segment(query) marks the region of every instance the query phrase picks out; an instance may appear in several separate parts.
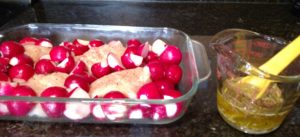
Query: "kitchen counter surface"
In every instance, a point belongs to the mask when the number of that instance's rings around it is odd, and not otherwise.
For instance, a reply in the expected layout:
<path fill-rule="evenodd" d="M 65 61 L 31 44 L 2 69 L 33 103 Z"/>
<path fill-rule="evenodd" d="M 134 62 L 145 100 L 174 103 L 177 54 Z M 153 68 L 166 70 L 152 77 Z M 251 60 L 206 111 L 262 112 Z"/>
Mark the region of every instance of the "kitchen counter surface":
<path fill-rule="evenodd" d="M 300 23 L 298 18 L 290 13 L 291 5 L 279 5 L 267 4 L 263 5 L 249 4 L 215 4 L 193 3 L 184 4 L 180 3 L 169 4 L 165 3 L 119 3 L 75 4 L 59 3 L 61 4 L 37 3 L 27 10 L 1 27 L 3 29 L 14 26 L 29 23 L 39 22 L 44 23 L 69 23 L 92 24 L 122 25 L 139 26 L 156 26 L 171 27 L 182 30 L 192 36 L 192 38 L 203 43 L 206 47 L 212 68 L 215 69 L 215 60 L 214 52 L 207 46 L 210 36 L 221 30 L 229 28 L 242 28 L 249 29 L 263 33 L 291 39 L 300 34 Z M 124 124 L 119 125 L 97 124 L 61 123 L 26 122 L 12 121 L 0 121 L 0 130 L 1 136 L 90 136 L 111 137 L 115 136 L 152 137 L 156 136 L 173 137 L 242 137 L 255 136 L 245 134 L 234 129 L 225 123 L 219 115 L 216 108 L 216 83 L 215 74 L 214 72 L 208 81 L 206 90 L 199 90 L 193 99 L 184 117 L 173 123 L 165 125 L 146 125 Z M 300 101 L 298 101 L 295 107 L 279 129 L 269 134 L 263 135 L 267 137 L 295 137 L 300 136 Z"/>

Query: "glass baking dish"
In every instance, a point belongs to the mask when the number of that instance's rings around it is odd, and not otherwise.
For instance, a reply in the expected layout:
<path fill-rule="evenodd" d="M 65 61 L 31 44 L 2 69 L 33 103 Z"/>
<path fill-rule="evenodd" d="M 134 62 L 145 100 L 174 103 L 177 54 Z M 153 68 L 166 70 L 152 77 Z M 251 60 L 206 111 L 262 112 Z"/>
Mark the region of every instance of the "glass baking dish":
<path fill-rule="evenodd" d="M 167 43 L 178 46 L 182 52 L 182 60 L 180 65 L 183 71 L 183 76 L 177 88 L 184 95 L 175 99 L 164 100 L 154 99 L 150 100 L 128 99 L 103 99 L 81 98 L 56 98 L 32 97 L 0 96 L 0 102 L 13 101 L 24 101 L 33 103 L 37 105 L 44 102 L 53 102 L 65 104 L 83 105 L 108 104 L 115 104 L 125 106 L 126 110 L 127 110 L 121 118 L 110 120 L 105 113 L 105 119 L 97 119 L 91 114 L 86 118 L 78 120 L 71 120 L 64 116 L 58 118 L 42 117 L 34 115 L 28 115 L 20 117 L 7 115 L 0 116 L 0 120 L 13 120 L 36 121 L 59 122 L 99 123 L 129 123 L 152 124 L 165 124 L 173 122 L 182 117 L 185 113 L 193 96 L 198 90 L 205 90 L 205 88 L 198 88 L 198 86 L 205 87 L 206 82 L 211 73 L 205 48 L 201 43 L 191 40 L 188 35 L 181 31 L 175 29 L 169 28 L 138 27 L 126 26 L 93 25 L 74 24 L 28 24 L 4 30 L 0 32 L 0 42 L 8 40 L 13 40 L 18 41 L 23 38 L 29 36 L 39 38 L 49 38 L 53 43 L 53 45 L 57 45 L 63 41 L 70 41 L 77 38 L 89 40 L 97 38 L 107 42 L 111 40 L 119 40 L 123 43 L 132 38 L 136 38 L 144 42 L 148 41 L 150 43 L 157 39 L 161 39 Z M 158 105 L 164 105 L 175 104 L 173 103 L 183 105 L 181 111 L 173 117 L 160 119 L 156 120 L 148 118 L 129 118 L 127 114 L 128 110 L 137 105 L 145 104 Z"/>

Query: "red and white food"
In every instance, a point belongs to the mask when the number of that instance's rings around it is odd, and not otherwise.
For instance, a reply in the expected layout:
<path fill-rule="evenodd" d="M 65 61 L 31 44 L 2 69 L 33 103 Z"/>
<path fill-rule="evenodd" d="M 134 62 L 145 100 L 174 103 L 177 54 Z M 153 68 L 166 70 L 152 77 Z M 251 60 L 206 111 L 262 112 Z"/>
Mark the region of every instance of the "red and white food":
<path fill-rule="evenodd" d="M 106 43 L 99 39 L 75 39 L 71 41 L 65 41 L 57 46 L 50 39 L 44 38 L 26 37 L 18 41 L 5 41 L 0 44 L 0 96 L 16 96 L 54 98 L 76 98 L 80 100 L 89 99 L 99 100 L 95 103 L 75 101 L 60 102 L 48 101 L 37 102 L 26 100 L 18 100 L 0 101 L 0 115 L 43 117 L 54 118 L 65 118 L 76 121 L 91 117 L 97 120 L 106 120 L 115 121 L 127 119 L 148 119 L 157 120 L 176 117 L 182 110 L 183 103 L 179 102 L 167 104 L 151 104 L 147 103 L 133 104 L 125 104 L 123 99 L 157 100 L 165 100 L 177 98 L 183 95 L 176 88 L 182 77 L 182 70 L 180 66 L 182 55 L 180 49 L 159 39 L 152 43 L 148 42 L 143 42 L 138 39 L 129 39 L 124 46 L 120 41 L 113 40 Z M 102 100 L 111 100 L 106 102 Z"/>

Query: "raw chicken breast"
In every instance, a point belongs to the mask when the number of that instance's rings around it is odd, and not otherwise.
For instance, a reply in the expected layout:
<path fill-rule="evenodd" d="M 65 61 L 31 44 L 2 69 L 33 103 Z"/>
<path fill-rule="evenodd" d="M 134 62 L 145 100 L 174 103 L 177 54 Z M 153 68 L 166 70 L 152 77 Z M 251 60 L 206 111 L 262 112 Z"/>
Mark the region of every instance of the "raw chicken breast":
<path fill-rule="evenodd" d="M 25 54 L 33 59 L 34 62 L 36 63 L 40 58 L 41 57 L 44 55 L 48 55 L 51 49 L 50 47 L 46 47 L 31 45 L 27 45 L 23 47 L 25 48 Z"/>
<path fill-rule="evenodd" d="M 37 94 L 38 95 L 40 95 L 42 91 L 49 87 L 55 86 L 64 87 L 64 82 L 65 80 L 68 76 L 68 74 L 59 72 L 54 72 L 56 73 L 46 74 L 48 75 L 40 74 L 36 74 L 27 81 L 26 85 L 27 85 L 33 89 Z"/>
<path fill-rule="evenodd" d="M 110 52 L 113 53 L 120 59 L 120 58 L 125 51 L 126 48 L 124 47 L 120 41 L 113 41 L 108 44 L 104 45 L 100 47 L 92 47 L 86 52 L 82 55 L 76 57 L 76 60 L 79 61 L 83 61 L 87 66 L 90 73 L 92 71 L 90 70 L 93 64 L 101 62 L 102 63 L 107 63 L 107 56 Z"/>
<path fill-rule="evenodd" d="M 112 73 L 94 81 L 91 85 L 90 91 L 89 93 L 92 98 L 96 97 L 94 96 L 102 97 L 107 93 L 111 91 L 119 91 L 123 93 L 125 95 L 130 98 L 136 98 L 136 94 L 141 86 L 142 86 L 147 83 L 151 82 L 149 68 L 147 67 L 136 67 L 138 68 L 124 70 Z"/>

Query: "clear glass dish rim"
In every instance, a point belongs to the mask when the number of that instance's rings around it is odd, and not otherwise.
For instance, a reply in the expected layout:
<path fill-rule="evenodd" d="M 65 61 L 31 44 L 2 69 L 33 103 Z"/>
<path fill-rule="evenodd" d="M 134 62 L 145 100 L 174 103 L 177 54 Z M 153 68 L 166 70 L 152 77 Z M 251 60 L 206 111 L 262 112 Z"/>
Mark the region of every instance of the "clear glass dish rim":
<path fill-rule="evenodd" d="M 239 58 L 238 59 L 238 60 L 248 67 L 250 67 L 254 70 L 250 72 L 246 71 L 243 71 L 244 73 L 253 75 L 267 79 L 274 81 L 281 82 L 299 82 L 300 80 L 300 74 L 298 75 L 291 76 L 281 75 L 274 75 L 266 72 L 256 67 L 246 60 L 244 59 L 239 55 L 233 52 L 232 53 L 233 55 Z M 259 33 L 254 31 L 244 29 L 236 28 L 229 28 L 231 29 L 226 29 L 222 31 L 221 31 L 214 35 L 209 43 L 209 47 L 213 47 L 214 44 L 223 44 L 225 41 L 220 42 L 216 41 L 221 39 L 220 35 L 230 32 L 242 32 L 247 33 L 258 36 L 266 40 L 267 41 L 271 41 L 279 44 L 282 45 L 282 43 L 288 44 L 288 41 L 284 40 L 280 38 L 280 39 L 276 37 Z M 231 38 L 227 37 L 229 38 L 221 37 L 224 39 L 228 40 Z M 280 40 L 280 44 L 279 42 Z"/>
<path fill-rule="evenodd" d="M 62 102 L 69 103 L 67 102 L 96 103 L 125 103 L 134 104 L 138 103 L 157 104 L 165 104 L 181 102 L 192 98 L 193 96 L 197 91 L 199 84 L 206 80 L 210 77 L 211 73 L 211 69 L 209 65 L 207 67 L 206 65 L 208 71 L 206 75 L 200 79 L 197 75 L 197 80 L 193 81 L 192 87 L 191 88 L 187 93 L 180 97 L 173 99 L 151 99 L 147 100 L 133 99 L 112 99 L 96 98 L 98 99 L 92 98 L 60 98 L 38 97 L 32 97 L 12 96 L 0 96 L 0 100 L 14 101 L 18 101 L 41 102 Z M 190 38 L 186 33 L 180 30 L 174 28 L 168 27 L 152 27 L 132 26 L 110 25 L 106 25 L 84 24 L 69 24 L 47 23 L 28 23 L 30 24 L 26 24 L 9 28 L 4 30 L 0 30 L 0 40 L 3 36 L 3 33 L 11 31 L 15 29 L 17 29 L 27 27 L 35 27 L 42 26 L 47 27 L 45 26 L 51 27 L 49 26 L 62 27 L 69 27 L 82 29 L 83 28 L 88 29 L 86 28 L 93 29 L 93 30 L 98 28 L 101 27 L 100 31 L 104 28 L 108 30 L 111 30 L 111 28 L 118 28 L 118 30 L 127 30 L 127 32 L 129 27 L 131 31 L 132 30 L 138 30 L 142 29 L 147 30 L 158 30 L 171 31 L 180 33 L 187 39 L 189 44 L 186 46 L 190 46 L 194 47 L 192 43 L 199 43 L 198 41 L 195 41 Z M 202 53 L 207 57 L 207 54 L 205 49 L 203 45 L 200 43 L 201 45 L 197 45 L 202 49 Z M 194 52 L 191 52 L 193 56 L 194 58 L 195 56 Z M 194 48 L 190 49 L 193 50 Z"/>

